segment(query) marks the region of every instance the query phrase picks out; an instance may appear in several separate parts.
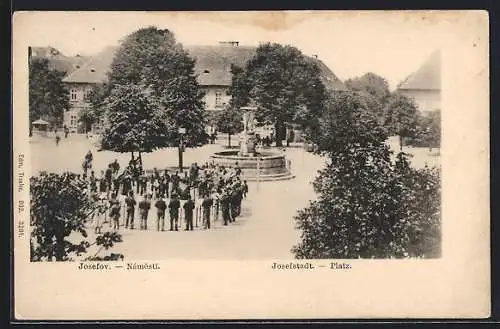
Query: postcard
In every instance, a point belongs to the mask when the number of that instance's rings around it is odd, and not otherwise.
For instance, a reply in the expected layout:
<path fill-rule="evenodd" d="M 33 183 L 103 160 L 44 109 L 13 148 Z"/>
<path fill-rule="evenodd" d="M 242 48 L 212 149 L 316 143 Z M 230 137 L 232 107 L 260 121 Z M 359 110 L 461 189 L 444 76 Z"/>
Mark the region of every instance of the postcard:
<path fill-rule="evenodd" d="M 13 291 L 15 320 L 235 320 L 417 318 L 487 318 L 490 314 L 489 126 L 489 17 L 486 11 L 354 11 L 174 12 L 24 11 L 13 14 L 13 82 L 14 282 Z"/>

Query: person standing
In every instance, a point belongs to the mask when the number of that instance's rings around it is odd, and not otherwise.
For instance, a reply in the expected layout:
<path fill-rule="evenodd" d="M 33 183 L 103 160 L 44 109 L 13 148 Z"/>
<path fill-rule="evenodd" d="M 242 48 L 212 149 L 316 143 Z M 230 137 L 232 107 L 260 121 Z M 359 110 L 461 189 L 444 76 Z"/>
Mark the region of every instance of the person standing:
<path fill-rule="evenodd" d="M 151 205 L 147 195 L 143 195 L 143 200 L 139 203 L 139 207 L 141 220 L 140 230 L 147 230 L 147 223 L 148 215 Z"/>
<path fill-rule="evenodd" d="M 171 200 L 170 201 L 168 206 L 169 210 L 170 220 L 170 231 L 174 231 L 174 223 L 175 225 L 175 230 L 178 231 L 178 224 L 179 214 L 180 202 L 178 198 L 176 193 L 172 192 Z"/>
<path fill-rule="evenodd" d="M 209 197 L 208 192 L 202 203 L 203 215 L 204 228 L 206 229 L 210 229 L 210 214 L 211 208 L 213 204 L 213 200 Z"/>
<path fill-rule="evenodd" d="M 228 225 L 228 223 L 230 220 L 230 210 L 229 212 L 230 206 L 230 200 L 228 195 L 226 191 L 222 191 L 222 194 L 220 202 L 221 202 L 221 206 L 223 219 L 224 225 Z"/>
<path fill-rule="evenodd" d="M 56 133 L 55 139 L 56 141 L 56 146 L 58 146 L 60 141 L 60 136 Z"/>
<path fill-rule="evenodd" d="M 246 180 L 244 180 L 243 185 L 243 197 L 246 199 L 248 192 L 248 185 Z"/>
<path fill-rule="evenodd" d="M 114 174 L 118 174 L 120 167 L 119 163 L 118 162 L 116 158 L 112 164 L 111 162 L 112 169 Z"/>
<path fill-rule="evenodd" d="M 130 190 L 129 194 L 125 200 L 127 213 L 126 218 L 126 222 L 125 227 L 128 228 L 130 223 L 130 229 L 134 229 L 134 216 L 136 203 L 137 203 L 133 196 L 133 192 L 131 191 Z"/>
<path fill-rule="evenodd" d="M 185 230 L 193 230 L 193 211 L 195 207 L 195 205 L 192 199 L 190 193 L 187 198 L 187 201 L 185 202 L 183 207 L 185 216 L 186 226 Z"/>
<path fill-rule="evenodd" d="M 165 188 L 165 197 L 168 198 L 170 197 L 171 193 L 171 178 L 169 174 L 167 169 L 165 169 L 164 174 L 164 178 L 163 176 Z"/>
<path fill-rule="evenodd" d="M 91 171 L 91 174 L 89 178 L 90 182 L 90 190 L 92 193 L 96 193 L 97 191 L 97 178 L 95 176 L 94 171 Z"/>
<path fill-rule="evenodd" d="M 117 196 L 114 192 L 111 197 L 110 204 L 111 209 L 110 212 L 110 216 L 113 223 L 113 229 L 119 230 L 120 207 L 120 202 L 117 197 Z"/>
<path fill-rule="evenodd" d="M 161 224 L 161 231 L 164 231 L 165 221 L 165 211 L 167 206 L 165 201 L 161 198 L 160 198 L 156 201 L 155 206 L 157 209 L 157 231 L 160 231 L 160 222 Z"/>

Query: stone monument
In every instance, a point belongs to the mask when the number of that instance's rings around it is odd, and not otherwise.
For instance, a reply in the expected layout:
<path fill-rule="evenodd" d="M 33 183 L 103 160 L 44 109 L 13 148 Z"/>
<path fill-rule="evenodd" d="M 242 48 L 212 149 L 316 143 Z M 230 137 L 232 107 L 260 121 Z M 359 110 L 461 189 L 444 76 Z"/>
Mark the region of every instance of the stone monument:
<path fill-rule="evenodd" d="M 255 113 L 257 108 L 252 106 L 242 107 L 244 129 L 240 137 L 240 150 L 231 150 L 216 152 L 210 156 L 211 162 L 224 167 L 235 167 L 236 165 L 242 170 L 243 180 L 254 181 L 266 181 L 291 179 L 295 177 L 290 171 L 289 166 L 284 154 L 279 151 L 267 150 L 256 150 L 255 123 Z"/>
<path fill-rule="evenodd" d="M 240 150 L 238 155 L 243 156 L 254 156 L 255 154 L 256 141 L 254 127 L 255 129 L 255 113 L 256 107 L 242 107 L 241 109 L 243 112 L 243 121 L 244 129 L 242 134 L 240 138 Z"/>

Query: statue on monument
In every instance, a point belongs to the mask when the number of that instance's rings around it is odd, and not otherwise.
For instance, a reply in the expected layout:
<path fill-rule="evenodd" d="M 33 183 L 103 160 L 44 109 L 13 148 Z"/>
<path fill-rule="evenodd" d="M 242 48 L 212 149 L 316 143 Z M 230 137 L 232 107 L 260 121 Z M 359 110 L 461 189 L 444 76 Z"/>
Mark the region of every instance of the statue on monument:
<path fill-rule="evenodd" d="M 242 107 L 241 109 L 243 112 L 243 123 L 244 127 L 243 134 L 241 138 L 240 149 L 240 155 L 246 156 L 249 155 L 253 155 L 255 152 L 254 130 L 255 126 L 255 120 L 254 116 L 255 112 L 254 113 L 255 107 Z"/>

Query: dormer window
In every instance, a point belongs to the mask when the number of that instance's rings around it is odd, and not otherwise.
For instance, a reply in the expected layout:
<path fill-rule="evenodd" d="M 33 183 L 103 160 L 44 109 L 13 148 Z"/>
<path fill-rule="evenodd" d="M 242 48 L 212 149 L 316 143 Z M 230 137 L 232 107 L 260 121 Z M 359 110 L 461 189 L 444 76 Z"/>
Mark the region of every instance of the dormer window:
<path fill-rule="evenodd" d="M 95 72 L 95 69 L 93 68 L 90 69 L 91 72 Z"/>
<path fill-rule="evenodd" d="M 80 68 L 80 65 L 77 65 L 75 66 L 77 70 L 78 69 Z"/>
<path fill-rule="evenodd" d="M 210 73 L 209 70 L 206 69 L 202 72 L 205 74 L 209 74 Z"/>

